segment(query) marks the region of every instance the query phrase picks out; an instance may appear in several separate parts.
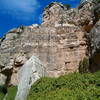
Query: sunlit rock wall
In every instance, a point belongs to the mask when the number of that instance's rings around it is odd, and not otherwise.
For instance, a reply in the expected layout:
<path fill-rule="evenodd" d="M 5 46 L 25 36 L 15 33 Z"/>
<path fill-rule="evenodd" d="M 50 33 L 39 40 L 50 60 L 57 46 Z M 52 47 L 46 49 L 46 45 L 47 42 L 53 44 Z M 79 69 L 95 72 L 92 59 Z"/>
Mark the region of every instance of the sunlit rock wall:
<path fill-rule="evenodd" d="M 66 9 L 62 4 L 56 3 L 52 3 L 45 9 L 43 19 L 43 23 L 40 25 L 33 25 L 26 27 L 22 26 L 18 28 L 10 30 L 6 36 L 0 40 L 0 72 L 6 76 L 7 76 L 7 79 L 6 84 L 13 85 L 19 84 L 17 79 L 18 73 L 23 64 L 33 55 L 39 59 L 39 60 L 45 64 L 48 76 L 55 77 L 57 77 L 64 74 L 74 72 L 78 72 L 79 70 L 79 62 L 86 57 L 88 58 L 87 40 L 85 36 L 87 32 L 91 30 L 93 24 L 90 10 L 92 5 L 89 3 L 86 4 L 81 7 L 73 9 Z M 87 28 L 89 29 L 84 29 Z"/>

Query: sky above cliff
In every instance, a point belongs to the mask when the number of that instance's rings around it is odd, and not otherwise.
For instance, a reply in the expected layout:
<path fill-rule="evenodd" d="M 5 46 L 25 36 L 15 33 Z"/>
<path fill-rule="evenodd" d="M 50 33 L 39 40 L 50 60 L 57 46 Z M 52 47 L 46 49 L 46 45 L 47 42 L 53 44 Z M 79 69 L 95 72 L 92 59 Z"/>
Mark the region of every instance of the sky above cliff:
<path fill-rule="evenodd" d="M 0 0 L 0 37 L 2 37 L 6 32 L 12 28 L 17 27 L 21 25 L 30 25 L 36 23 L 40 24 L 42 22 L 41 17 L 42 19 L 42 14 L 43 10 L 46 6 L 47 5 L 50 3 L 55 1 L 60 2 L 64 4 L 70 4 L 72 8 L 73 7 L 76 7 L 78 4 L 79 6 L 80 0 Z"/>

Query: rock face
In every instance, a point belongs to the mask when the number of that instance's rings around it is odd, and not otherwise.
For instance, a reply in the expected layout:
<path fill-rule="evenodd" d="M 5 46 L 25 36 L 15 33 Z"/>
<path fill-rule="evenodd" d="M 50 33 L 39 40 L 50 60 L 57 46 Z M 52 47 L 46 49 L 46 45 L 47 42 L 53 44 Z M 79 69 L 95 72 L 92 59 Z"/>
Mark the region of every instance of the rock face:
<path fill-rule="evenodd" d="M 79 28 L 83 27 L 81 28 L 84 29 L 84 30 L 89 32 L 93 24 L 93 22 L 91 14 L 91 10 L 94 5 L 94 4 L 90 2 L 91 3 L 86 2 L 86 3 L 79 6 L 79 8 L 71 9 L 66 9 L 66 7 L 58 3 L 53 3 L 46 7 L 46 8 L 43 15 L 43 21 L 42 26 L 52 27 L 52 26 L 56 27 L 61 26 L 71 26 L 69 27 L 74 26 L 78 26 Z"/>
<path fill-rule="evenodd" d="M 6 75 L 0 74 L 0 83 L 1 87 L 3 85 L 5 85 L 6 79 L 8 77 L 4 76 Z"/>
<path fill-rule="evenodd" d="M 81 4 L 85 2 L 92 2 L 94 0 L 81 0 Z"/>
<path fill-rule="evenodd" d="M 90 47 L 89 52 L 90 50 L 90 54 L 91 58 L 90 56 L 91 60 L 91 70 L 94 72 L 98 70 L 100 70 L 100 19 L 95 25 L 91 31 L 89 35 L 90 44 L 89 49 Z"/>
<path fill-rule="evenodd" d="M 77 8 L 72 9 L 68 9 L 63 5 L 56 2 L 55 2 L 46 7 L 43 16 L 43 23 L 40 25 L 32 25 L 27 27 L 23 26 L 19 27 L 20 28 L 13 29 L 10 31 L 8 33 L 4 38 L 0 40 L 0 72 L 6 76 L 7 76 L 7 80 L 6 83 L 10 85 L 14 85 L 18 84 L 17 78 L 18 74 L 19 71 L 23 64 L 33 55 L 45 64 L 48 76 L 52 77 L 56 77 L 62 75 L 66 73 L 74 72 L 78 72 L 79 70 L 79 62 L 85 58 L 89 58 L 89 56 L 88 45 L 86 35 L 88 31 L 89 33 L 94 24 L 93 25 L 93 20 L 91 12 L 91 10 L 94 5 L 94 4 L 90 2 L 84 3 L 86 4 L 81 5 Z"/>

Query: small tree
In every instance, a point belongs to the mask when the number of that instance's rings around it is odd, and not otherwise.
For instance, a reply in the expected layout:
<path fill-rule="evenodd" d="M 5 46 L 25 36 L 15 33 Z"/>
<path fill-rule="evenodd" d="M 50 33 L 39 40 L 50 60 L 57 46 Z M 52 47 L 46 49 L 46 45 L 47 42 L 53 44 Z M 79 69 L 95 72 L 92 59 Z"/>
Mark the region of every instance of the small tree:
<path fill-rule="evenodd" d="M 80 60 L 79 67 L 79 72 L 81 73 L 85 73 L 89 71 L 89 59 L 85 58 L 81 61 Z"/>

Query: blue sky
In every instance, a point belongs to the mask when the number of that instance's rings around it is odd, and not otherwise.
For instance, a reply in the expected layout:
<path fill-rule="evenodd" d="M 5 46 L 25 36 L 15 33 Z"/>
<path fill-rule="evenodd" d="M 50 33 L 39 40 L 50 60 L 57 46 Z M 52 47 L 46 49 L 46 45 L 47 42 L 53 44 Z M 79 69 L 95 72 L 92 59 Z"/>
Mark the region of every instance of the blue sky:
<path fill-rule="evenodd" d="M 69 4 L 73 7 L 77 7 L 75 6 L 79 5 L 80 0 L 0 0 L 0 37 L 2 37 L 9 29 L 17 27 L 21 25 L 27 25 L 25 26 L 30 25 L 36 23 L 40 24 L 41 22 L 41 15 L 43 11 L 44 8 L 50 3 L 55 1 L 60 2 L 63 4 Z"/>

